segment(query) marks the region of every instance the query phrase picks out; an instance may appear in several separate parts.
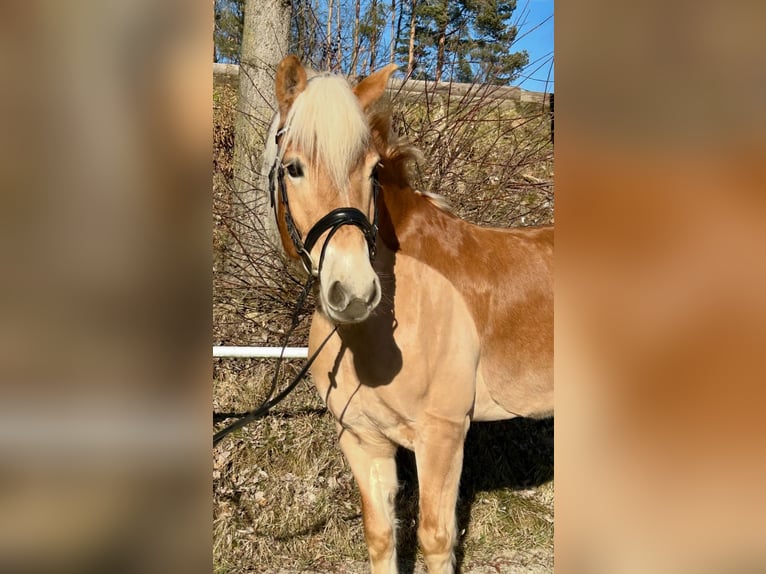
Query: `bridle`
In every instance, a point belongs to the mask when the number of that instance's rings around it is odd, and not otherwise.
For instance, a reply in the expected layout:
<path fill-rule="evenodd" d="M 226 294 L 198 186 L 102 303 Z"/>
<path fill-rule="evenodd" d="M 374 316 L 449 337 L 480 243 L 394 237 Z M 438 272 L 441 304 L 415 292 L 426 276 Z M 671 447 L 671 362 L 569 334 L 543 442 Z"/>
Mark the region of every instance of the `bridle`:
<path fill-rule="evenodd" d="M 276 133 L 277 155 L 268 175 L 271 207 L 275 214 L 276 222 L 278 229 L 280 224 L 278 210 L 276 209 L 277 189 L 279 190 L 279 198 L 284 210 L 284 221 L 287 232 L 309 276 L 319 277 L 327 247 L 334 234 L 343 226 L 352 225 L 360 229 L 367 243 L 370 261 L 374 261 L 376 253 L 376 239 L 378 228 L 378 197 L 380 189 L 376 167 L 371 176 L 373 193 L 373 219 L 372 224 L 362 211 L 353 207 L 341 207 L 331 211 L 317 221 L 306 235 L 305 240 L 302 239 L 291 214 L 284 177 L 285 167 L 281 162 L 281 155 L 279 151 L 279 142 L 282 135 L 286 132 L 288 128 L 282 128 Z M 318 239 L 329 230 L 329 234 L 322 248 L 319 262 L 316 266 L 310 254 Z"/>
<path fill-rule="evenodd" d="M 289 338 L 298 323 L 298 317 L 307 296 L 322 267 L 326 249 L 330 241 L 339 228 L 345 225 L 354 225 L 361 230 L 367 243 L 370 261 L 374 260 L 376 253 L 376 238 L 378 227 L 378 197 L 380 189 L 376 167 L 371 176 L 373 191 L 373 223 L 360 210 L 352 207 L 337 208 L 319 219 L 309 231 L 304 242 L 296 227 L 290 211 L 284 176 L 285 167 L 281 164 L 279 151 L 269 174 L 269 188 L 271 205 L 279 227 L 279 216 L 275 208 L 277 187 L 285 215 L 285 225 L 295 248 L 309 274 L 293 314 L 290 327 L 286 332 L 282 349 L 271 383 L 271 388 L 266 398 L 259 407 L 243 413 L 214 413 L 214 420 L 237 419 L 214 434 L 213 447 L 229 434 L 264 416 L 293 390 L 305 376 L 316 357 L 336 331 L 337 325 L 332 329 L 288 386 L 275 396 L 277 381 L 284 351 L 288 343 Z M 319 264 L 315 267 L 310 253 L 319 238 L 329 229 L 329 234 L 322 248 Z M 278 148 L 280 136 L 285 133 L 286 127 L 277 132 L 276 139 Z"/>

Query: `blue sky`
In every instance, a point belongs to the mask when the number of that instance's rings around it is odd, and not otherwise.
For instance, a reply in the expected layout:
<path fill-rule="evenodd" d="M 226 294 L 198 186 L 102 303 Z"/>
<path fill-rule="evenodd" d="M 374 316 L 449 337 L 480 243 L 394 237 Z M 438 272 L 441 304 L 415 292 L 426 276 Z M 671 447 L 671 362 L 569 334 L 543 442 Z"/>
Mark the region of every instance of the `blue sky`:
<path fill-rule="evenodd" d="M 554 0 L 517 0 L 517 7 L 514 13 L 513 18 L 519 28 L 519 33 L 514 48 L 518 50 L 528 50 L 530 64 L 513 84 L 528 90 L 555 92 L 553 84 L 554 74 L 552 58 L 554 47 Z M 549 83 L 546 90 L 546 78 Z"/>

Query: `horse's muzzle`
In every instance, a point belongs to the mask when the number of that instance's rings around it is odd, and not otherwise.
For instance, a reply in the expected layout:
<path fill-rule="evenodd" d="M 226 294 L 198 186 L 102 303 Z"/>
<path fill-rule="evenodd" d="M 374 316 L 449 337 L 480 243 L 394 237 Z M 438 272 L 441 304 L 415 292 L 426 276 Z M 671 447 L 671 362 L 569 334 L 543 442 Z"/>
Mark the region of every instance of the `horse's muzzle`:
<path fill-rule="evenodd" d="M 325 298 L 325 310 L 330 318 L 337 323 L 357 323 L 365 320 L 380 301 L 380 284 L 376 277 L 364 292 L 352 292 L 349 287 L 340 281 L 334 281 L 327 291 Z"/>

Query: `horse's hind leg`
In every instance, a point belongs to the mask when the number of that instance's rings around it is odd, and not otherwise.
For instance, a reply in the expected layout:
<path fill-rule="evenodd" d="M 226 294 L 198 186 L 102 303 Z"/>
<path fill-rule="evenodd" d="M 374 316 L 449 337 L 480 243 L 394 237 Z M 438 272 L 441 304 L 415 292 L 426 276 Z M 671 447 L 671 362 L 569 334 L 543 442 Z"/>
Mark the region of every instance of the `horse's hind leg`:
<path fill-rule="evenodd" d="M 394 504 L 398 486 L 398 482 L 395 459 L 396 445 L 383 436 L 363 439 L 347 430 L 340 430 L 340 446 L 349 463 L 361 493 L 365 537 L 370 557 L 372 574 L 397 574 L 397 565 L 395 539 L 395 517 Z"/>
<path fill-rule="evenodd" d="M 455 566 L 454 548 L 456 540 L 456 506 L 460 476 L 462 468 L 464 439 L 469 425 L 468 418 L 463 422 L 453 422 L 431 416 L 423 426 L 416 441 L 415 450 L 418 478 L 420 511 L 418 537 L 429 574 L 452 574 Z"/>

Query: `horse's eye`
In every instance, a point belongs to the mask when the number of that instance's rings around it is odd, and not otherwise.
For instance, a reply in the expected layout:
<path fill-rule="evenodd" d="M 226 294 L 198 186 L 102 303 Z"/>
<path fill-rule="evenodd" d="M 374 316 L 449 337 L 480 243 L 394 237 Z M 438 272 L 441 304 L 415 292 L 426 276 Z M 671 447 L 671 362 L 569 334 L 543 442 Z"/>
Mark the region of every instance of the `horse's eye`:
<path fill-rule="evenodd" d="M 298 162 L 292 162 L 285 166 L 289 176 L 293 178 L 298 178 L 303 177 L 303 172 L 301 164 Z"/>

